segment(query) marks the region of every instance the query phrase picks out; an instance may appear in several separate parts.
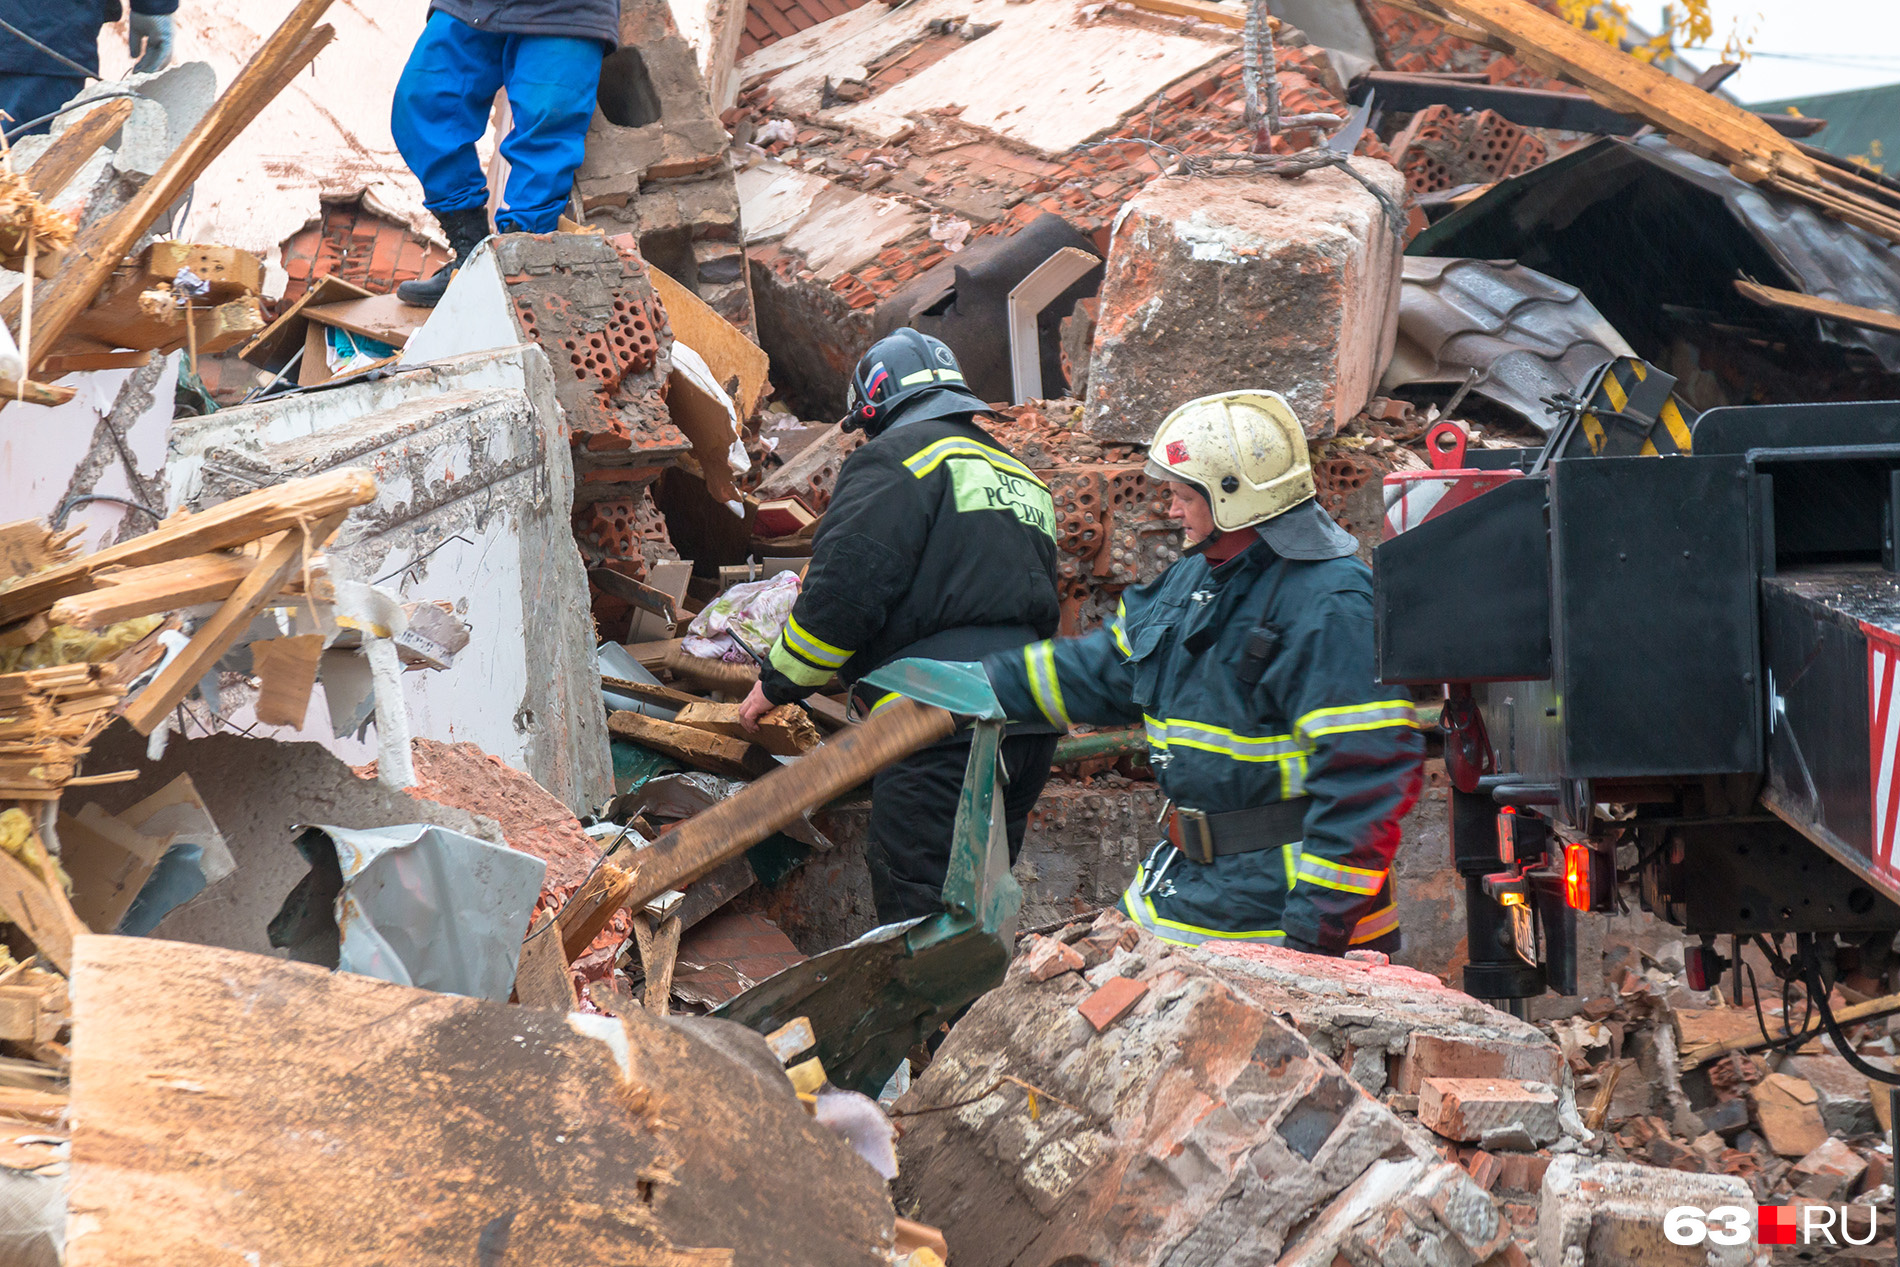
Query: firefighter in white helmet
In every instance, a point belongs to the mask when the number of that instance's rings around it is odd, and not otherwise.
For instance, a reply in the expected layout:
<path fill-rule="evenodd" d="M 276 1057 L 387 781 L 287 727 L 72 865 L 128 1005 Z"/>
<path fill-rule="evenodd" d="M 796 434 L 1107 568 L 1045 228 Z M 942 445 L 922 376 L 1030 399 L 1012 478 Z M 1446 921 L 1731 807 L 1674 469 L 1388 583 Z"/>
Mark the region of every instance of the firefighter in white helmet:
<path fill-rule="evenodd" d="M 1402 816 L 1418 798 L 1423 741 L 1409 695 L 1375 681 L 1371 574 L 1356 556 L 1357 542 L 1318 506 L 1304 434 L 1286 401 L 1271 391 L 1237 391 L 1204 397 L 1179 407 L 1162 423 L 1151 444 L 1148 474 L 1166 485 L 1189 546 L 1186 557 L 1149 585 L 1127 590 L 1111 623 L 1083 637 L 1038 642 L 982 661 L 1006 711 L 1016 718 L 1105 726 L 1144 723 L 1153 769 L 1170 802 L 1164 839 L 1144 860 L 1123 900 L 1128 915 L 1170 942 L 1253 941 L 1336 955 L 1355 948 L 1395 950 L 1399 939 L 1391 870 Z"/>

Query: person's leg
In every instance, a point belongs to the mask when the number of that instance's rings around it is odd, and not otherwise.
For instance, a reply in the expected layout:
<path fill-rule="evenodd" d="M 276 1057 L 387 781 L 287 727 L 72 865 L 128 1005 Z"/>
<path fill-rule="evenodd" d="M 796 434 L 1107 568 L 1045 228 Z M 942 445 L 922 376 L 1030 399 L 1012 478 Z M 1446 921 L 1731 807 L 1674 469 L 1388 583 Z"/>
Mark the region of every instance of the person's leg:
<path fill-rule="evenodd" d="M 1005 794 L 1006 825 L 1011 865 L 1018 861 L 1023 845 L 1028 817 L 1034 808 L 1051 774 L 1051 765 L 1059 737 L 1050 733 L 1007 736 L 1001 745 L 1004 767 L 1009 779 Z"/>
<path fill-rule="evenodd" d="M 0 108 L 7 116 L 0 129 L 7 131 L 56 111 L 85 88 L 86 81 L 78 76 L 20 74 L 0 72 Z M 18 134 L 14 140 L 47 132 L 55 120 L 48 120 Z"/>
<path fill-rule="evenodd" d="M 604 46 L 596 40 L 551 36 L 511 36 L 504 71 L 513 124 L 499 149 L 511 166 L 496 217 L 499 231 L 553 232 L 570 196 L 574 174 L 585 158 L 585 139 L 595 109 Z"/>
<path fill-rule="evenodd" d="M 502 86 L 506 36 L 479 31 L 440 11 L 431 15 L 396 85 L 390 125 L 399 151 L 424 188 L 424 205 L 440 218 L 454 212 L 486 207 L 488 196 L 487 182 L 474 146 L 486 130 L 493 99 Z"/>
<path fill-rule="evenodd" d="M 970 736 L 966 733 L 923 750 L 881 771 L 874 779 L 866 854 L 879 921 L 884 924 L 942 911 L 941 892 L 947 870 L 956 813 L 970 750 Z"/>

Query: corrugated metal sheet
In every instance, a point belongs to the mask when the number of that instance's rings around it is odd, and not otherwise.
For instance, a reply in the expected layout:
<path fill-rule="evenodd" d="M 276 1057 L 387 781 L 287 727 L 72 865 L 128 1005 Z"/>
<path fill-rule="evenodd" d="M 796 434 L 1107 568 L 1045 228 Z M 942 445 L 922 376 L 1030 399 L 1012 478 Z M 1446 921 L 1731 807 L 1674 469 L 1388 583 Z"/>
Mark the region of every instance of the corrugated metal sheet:
<path fill-rule="evenodd" d="M 1404 386 L 1432 383 L 1461 384 L 1474 368 L 1481 376 L 1472 390 L 1548 432 L 1552 423 L 1541 400 L 1558 393 L 1576 391 L 1590 372 L 1614 356 L 1634 354 L 1624 339 L 1577 288 L 1514 262 L 1415 256 L 1404 259 L 1397 346 L 1379 389 L 1388 394 Z"/>
<path fill-rule="evenodd" d="M 1744 270 L 1761 282 L 1888 312 L 1900 310 L 1900 252 L 1870 233 L 1825 216 L 1810 206 L 1749 185 L 1718 164 L 1693 156 L 1657 135 L 1635 139 L 1607 138 L 1505 182 L 1420 234 L 1409 249 L 1422 255 L 1474 255 L 1522 259 L 1579 285 L 1640 349 L 1665 305 L 1678 305 L 1723 315 L 1739 324 L 1799 326 L 1768 315 L 1733 293 L 1732 280 Z M 1821 342 L 1870 351 L 1886 371 L 1900 374 L 1900 338 L 1834 322 L 1807 322 Z"/>

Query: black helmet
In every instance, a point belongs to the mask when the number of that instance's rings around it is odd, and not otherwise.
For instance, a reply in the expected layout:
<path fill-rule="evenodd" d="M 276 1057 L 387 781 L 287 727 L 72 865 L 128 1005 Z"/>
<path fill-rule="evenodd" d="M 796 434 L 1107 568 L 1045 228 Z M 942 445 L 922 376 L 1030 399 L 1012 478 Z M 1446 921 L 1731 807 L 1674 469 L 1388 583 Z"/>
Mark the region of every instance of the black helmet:
<path fill-rule="evenodd" d="M 942 341 L 905 326 L 875 343 L 859 361 L 853 373 L 847 400 L 849 410 L 840 423 L 845 430 L 862 429 L 874 437 L 886 429 L 901 409 L 906 422 L 986 411 L 991 407 L 964 388 L 964 378 L 954 352 Z"/>

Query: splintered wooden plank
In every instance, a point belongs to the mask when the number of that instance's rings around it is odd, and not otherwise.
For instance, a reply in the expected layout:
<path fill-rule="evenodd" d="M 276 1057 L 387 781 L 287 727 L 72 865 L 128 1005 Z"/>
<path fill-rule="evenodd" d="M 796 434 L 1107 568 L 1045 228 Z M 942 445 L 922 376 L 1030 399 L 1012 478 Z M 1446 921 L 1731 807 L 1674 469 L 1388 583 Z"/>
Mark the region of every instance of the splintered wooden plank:
<path fill-rule="evenodd" d="M 883 1267 L 895 1214 L 884 1181 L 783 1090 L 739 1070 L 704 1042 L 634 1008 L 621 1017 L 578 1016 L 442 994 L 241 952 L 147 938 L 83 937 L 75 966 L 68 1267 L 224 1267 L 250 1260 L 289 1267 L 395 1264 L 436 1267 L 596 1264 L 618 1267 Z"/>
<path fill-rule="evenodd" d="M 66 403 L 73 399 L 77 392 L 77 387 L 69 385 L 50 385 L 29 379 L 23 381 L 10 379 L 0 376 L 0 404 L 15 402 L 44 406 L 54 406 Z"/>
<path fill-rule="evenodd" d="M 798 756 L 818 746 L 820 737 L 810 717 L 796 705 L 783 705 L 769 711 L 759 719 L 756 731 L 748 731 L 740 719 L 741 705 L 737 703 L 718 703 L 698 701 L 684 705 L 673 721 L 677 724 L 738 740 L 756 743 L 774 756 Z"/>
<path fill-rule="evenodd" d="M 24 932 L 44 958 L 62 972 L 69 973 L 72 961 L 73 938 L 89 931 L 73 911 L 61 887 L 51 883 L 10 853 L 0 851 L 0 912 Z M 31 841 L 44 851 L 35 832 Z"/>
<path fill-rule="evenodd" d="M 323 545 L 342 522 L 340 513 L 320 522 L 306 539 L 300 532 L 286 532 L 212 616 L 200 625 L 185 648 L 124 708 L 125 719 L 142 734 L 148 734 L 184 697 L 248 627 L 254 617 L 308 557 Z"/>
<path fill-rule="evenodd" d="M 9 623 L 50 607 L 56 600 L 94 588 L 97 574 L 110 567 L 141 567 L 240 546 L 269 534 L 303 529 L 340 511 L 371 502 L 377 493 L 373 477 L 365 470 L 347 468 L 258 490 L 197 514 L 174 517 L 152 532 L 39 573 L 0 594 L 0 623 Z"/>
<path fill-rule="evenodd" d="M 558 921 L 566 961 L 570 962 L 580 957 L 600 934 L 625 902 L 632 883 L 625 871 L 614 863 L 603 861 L 594 870 L 580 888 L 561 909 Z"/>
<path fill-rule="evenodd" d="M 141 256 L 140 267 L 149 284 L 174 281 L 180 272 L 186 269 L 211 286 L 210 299 L 219 303 L 263 290 L 263 265 L 261 259 L 250 252 L 228 246 L 167 240 L 152 243 Z"/>
<path fill-rule="evenodd" d="M 94 153 L 117 133 L 132 113 L 133 103 L 130 99 L 121 98 L 106 101 L 84 115 L 53 140 L 25 174 L 27 186 L 34 196 L 45 202 L 55 199 L 81 170 Z"/>
<path fill-rule="evenodd" d="M 750 418 L 768 386 L 769 358 L 762 348 L 692 291 L 657 268 L 650 266 L 648 271 L 675 338 L 699 354 L 728 393 L 733 395 L 741 421 Z"/>
<path fill-rule="evenodd" d="M 1900 315 L 1804 294 L 1796 291 L 1767 286 L 1744 280 L 1736 280 L 1733 284 L 1739 294 L 1762 306 L 1777 308 L 1884 332 L 1900 334 Z"/>
<path fill-rule="evenodd" d="M 85 309 L 134 245 L 246 126 L 305 68 L 334 36 L 334 29 L 315 25 L 332 0 L 300 0 L 154 174 L 124 207 L 80 231 L 58 273 L 34 300 L 35 345 L 51 347 Z M 18 334 L 23 296 L 17 291 L 0 302 L 0 314 Z"/>
<path fill-rule="evenodd" d="M 95 574 L 99 589 L 56 601 L 48 612 L 53 622 L 98 630 L 122 620 L 228 598 L 257 565 L 255 556 L 220 552 L 139 568 Z"/>
<path fill-rule="evenodd" d="M 764 750 L 744 740 L 733 739 L 631 712 L 612 712 L 607 720 L 610 733 L 626 738 L 696 768 L 740 778 L 750 778 L 766 773 L 777 765 Z"/>

